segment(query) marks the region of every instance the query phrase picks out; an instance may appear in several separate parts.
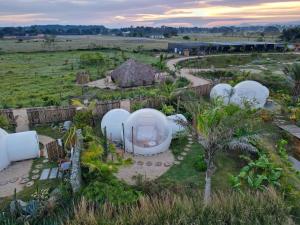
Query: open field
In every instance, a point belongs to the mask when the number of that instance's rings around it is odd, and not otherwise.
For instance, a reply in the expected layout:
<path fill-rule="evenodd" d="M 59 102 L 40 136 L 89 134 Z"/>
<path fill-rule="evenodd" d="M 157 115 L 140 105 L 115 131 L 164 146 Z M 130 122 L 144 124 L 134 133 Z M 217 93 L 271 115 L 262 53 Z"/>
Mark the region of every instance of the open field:
<path fill-rule="evenodd" d="M 55 42 L 47 44 L 42 40 L 26 40 L 22 41 L 14 40 L 0 40 L 0 52 L 28 52 L 51 51 L 63 51 L 91 49 L 102 48 L 118 48 L 126 50 L 131 50 L 139 48 L 143 48 L 145 50 L 151 50 L 155 49 L 160 50 L 167 48 L 167 40 L 158 40 L 146 38 L 128 38 L 124 37 L 102 36 L 93 35 L 87 36 L 84 35 L 80 36 L 73 35 L 71 36 L 60 36 L 56 37 Z"/>
<path fill-rule="evenodd" d="M 67 104 L 70 96 L 80 96 L 83 89 L 75 84 L 76 74 L 80 71 L 89 71 L 91 75 L 91 79 L 94 80 L 104 77 L 106 72 L 113 69 L 118 65 L 128 58 L 132 58 L 148 64 L 155 63 L 157 60 L 152 53 L 143 53 L 123 52 L 115 50 L 105 51 L 74 51 L 45 53 L 23 53 L 5 54 L 0 56 L 0 75 L 1 81 L 0 86 L 1 90 L 0 99 L 0 108 L 17 107 L 40 106 L 46 105 Z M 102 53 L 105 57 L 106 61 L 99 68 L 94 65 L 84 66 L 80 66 L 80 56 L 84 54 L 93 54 L 95 53 Z M 85 92 L 90 92 L 100 98 L 111 98 L 106 96 L 108 95 L 117 98 L 121 96 L 123 92 L 117 91 L 112 91 L 95 89 L 91 88 Z M 139 92 L 138 88 L 125 93 L 129 95 L 133 92 Z"/>
<path fill-rule="evenodd" d="M 81 50 L 103 48 L 117 48 L 125 50 L 132 50 L 140 48 L 147 50 L 166 50 L 169 42 L 188 42 L 192 41 L 203 42 L 224 42 L 257 41 L 261 37 L 257 34 L 253 34 L 248 36 L 234 35 L 227 36 L 220 33 L 212 34 L 200 33 L 202 34 L 182 34 L 170 38 L 162 39 L 141 38 L 135 37 L 122 37 L 112 36 L 90 35 L 79 35 L 61 36 L 57 36 L 54 43 L 47 43 L 43 40 L 26 40 L 22 41 L 14 40 L 0 40 L 0 52 L 6 52 L 10 53 L 19 52 L 29 52 L 52 51 L 62 51 Z M 278 40 L 278 36 L 265 36 L 264 41 L 274 42 Z M 190 40 L 184 40 L 182 36 L 190 36 Z"/>

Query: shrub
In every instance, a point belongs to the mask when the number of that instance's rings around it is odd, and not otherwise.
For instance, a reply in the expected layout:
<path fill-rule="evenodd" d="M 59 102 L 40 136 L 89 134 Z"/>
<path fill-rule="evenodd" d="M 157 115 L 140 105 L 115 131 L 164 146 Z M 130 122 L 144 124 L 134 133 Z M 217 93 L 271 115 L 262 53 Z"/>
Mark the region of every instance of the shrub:
<path fill-rule="evenodd" d="M 200 172 L 205 172 L 207 169 L 207 163 L 206 165 L 204 154 L 199 154 L 196 159 L 196 160 L 194 164 L 195 169 Z"/>
<path fill-rule="evenodd" d="M 169 105 L 163 104 L 162 108 L 162 112 L 166 115 L 173 115 L 175 112 L 175 110 L 173 106 L 171 105 Z"/>
<path fill-rule="evenodd" d="M 125 204 L 132 203 L 137 201 L 140 195 L 141 194 L 128 186 L 122 183 L 115 178 L 108 178 L 110 179 L 104 181 L 99 180 L 91 182 L 83 191 L 83 195 L 89 200 L 93 202 L 100 203 L 120 204 Z"/>
<path fill-rule="evenodd" d="M 1 115 L 0 116 L 0 128 L 2 128 L 7 129 L 9 126 L 9 122 L 5 116 Z"/>

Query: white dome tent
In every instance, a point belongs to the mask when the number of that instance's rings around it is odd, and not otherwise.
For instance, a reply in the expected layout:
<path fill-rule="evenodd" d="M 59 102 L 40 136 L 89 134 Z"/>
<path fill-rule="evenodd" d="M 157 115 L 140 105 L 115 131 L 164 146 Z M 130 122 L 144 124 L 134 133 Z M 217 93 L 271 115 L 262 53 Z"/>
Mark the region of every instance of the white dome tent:
<path fill-rule="evenodd" d="M 219 84 L 213 87 L 210 94 L 210 98 L 213 99 L 220 97 L 224 99 L 224 103 L 226 104 L 231 103 L 236 104 L 242 107 L 246 104 L 244 103 L 249 103 L 252 108 L 263 108 L 269 96 L 269 89 L 258 82 L 249 80 L 238 83 L 233 89 L 229 84 Z"/>
<path fill-rule="evenodd" d="M 244 81 L 237 84 L 234 88 L 233 94 L 231 97 L 230 102 L 236 104 L 242 107 L 245 103 L 249 103 L 253 108 L 263 108 L 269 96 L 269 92 L 268 88 L 267 88 L 258 82 L 254 81 Z"/>
<path fill-rule="evenodd" d="M 5 137 L 3 136 L 1 137 L 0 135 L 0 171 L 4 169 L 10 164 L 10 159 L 9 161 L 6 148 L 6 144 Z"/>
<path fill-rule="evenodd" d="M 37 135 L 36 131 L 29 131 L 27 132 L 23 132 L 11 134 L 8 134 L 0 136 L 0 171 L 6 168 L 11 162 L 25 160 L 39 157 L 40 156 L 39 145 L 38 135 Z"/>
<path fill-rule="evenodd" d="M 210 93 L 210 98 L 213 99 L 221 98 L 223 100 L 224 104 L 228 104 L 230 100 L 230 99 L 233 89 L 231 85 L 223 83 L 221 83 L 216 85 L 215 85 L 212 89 Z"/>
<path fill-rule="evenodd" d="M 177 115 L 172 115 L 167 117 L 167 118 L 169 122 L 169 126 L 171 127 L 172 131 L 172 136 L 175 137 L 178 133 L 183 132 L 187 129 L 186 128 L 184 125 L 186 122 L 187 124 L 187 120 L 184 115 L 180 114 L 175 114 Z"/>
<path fill-rule="evenodd" d="M 106 113 L 102 119 L 101 124 L 101 128 L 103 135 L 106 127 L 107 138 L 113 141 L 121 142 L 122 140 L 122 133 L 123 129 L 122 126 L 130 115 L 131 114 L 127 111 L 123 109 L 113 109 Z"/>
<path fill-rule="evenodd" d="M 22 132 L 18 133 L 10 134 L 6 136 L 6 145 L 8 157 L 11 161 L 17 161 L 35 158 L 39 157 L 39 144 L 38 137 L 36 131 L 30 131 L 26 132 Z"/>
<path fill-rule="evenodd" d="M 172 130 L 169 124 L 167 117 L 162 113 L 154 109 L 147 108 L 136 111 L 130 115 L 125 124 L 125 137 L 124 139 L 126 151 L 134 154 L 141 155 L 151 155 L 160 153 L 164 152 L 168 150 L 171 142 L 172 136 Z"/>

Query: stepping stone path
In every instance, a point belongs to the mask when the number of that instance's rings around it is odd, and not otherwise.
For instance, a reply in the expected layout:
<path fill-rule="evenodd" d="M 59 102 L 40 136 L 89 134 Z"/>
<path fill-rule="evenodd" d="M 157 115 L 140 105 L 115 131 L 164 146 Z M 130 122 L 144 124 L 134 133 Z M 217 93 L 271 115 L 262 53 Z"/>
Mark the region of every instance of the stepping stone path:
<path fill-rule="evenodd" d="M 15 177 L 11 179 L 7 182 L 12 183 L 16 183 L 17 182 L 19 178 L 17 177 Z"/>
<path fill-rule="evenodd" d="M 46 159 L 41 162 L 45 163 L 48 163 L 49 161 L 50 160 Z"/>
<path fill-rule="evenodd" d="M 179 156 L 178 155 L 177 160 L 182 161 L 184 158 L 185 157 Z"/>
<path fill-rule="evenodd" d="M 24 186 L 29 187 L 33 186 L 34 182 L 35 181 L 31 181 L 27 183 L 25 183 L 27 184 Z"/>
<path fill-rule="evenodd" d="M 20 182 L 20 184 L 24 184 L 29 182 L 31 180 L 28 178 L 22 178 Z"/>
<path fill-rule="evenodd" d="M 188 154 L 186 152 L 182 152 L 181 155 L 182 156 L 186 156 Z"/>
<path fill-rule="evenodd" d="M 138 160 L 137 165 L 143 166 L 144 164 L 144 162 L 140 161 L 139 162 Z"/>
<path fill-rule="evenodd" d="M 152 166 L 154 164 L 152 162 L 148 161 L 147 163 L 146 161 L 146 166 Z"/>
<path fill-rule="evenodd" d="M 42 172 L 41 177 L 40 175 L 40 180 L 47 180 L 50 172 L 50 169 L 44 169 Z"/>
<path fill-rule="evenodd" d="M 171 163 L 169 162 L 167 162 L 165 163 L 164 164 L 165 167 L 170 167 L 171 165 Z"/>
<path fill-rule="evenodd" d="M 33 174 L 37 174 L 41 171 L 38 169 L 36 169 L 32 171 Z"/>
<path fill-rule="evenodd" d="M 174 165 L 179 165 L 181 163 L 178 161 L 174 161 Z"/>
<path fill-rule="evenodd" d="M 58 172 L 58 168 L 56 167 L 57 168 L 52 168 L 49 176 L 49 179 L 53 179 L 57 178 Z"/>
<path fill-rule="evenodd" d="M 34 167 L 37 169 L 40 169 L 44 166 L 42 164 L 38 164 Z"/>
<path fill-rule="evenodd" d="M 155 166 L 162 166 L 162 162 L 157 162 L 156 161 Z"/>
<path fill-rule="evenodd" d="M 40 176 L 38 175 L 34 175 L 30 178 L 33 180 L 35 180 L 39 179 Z"/>

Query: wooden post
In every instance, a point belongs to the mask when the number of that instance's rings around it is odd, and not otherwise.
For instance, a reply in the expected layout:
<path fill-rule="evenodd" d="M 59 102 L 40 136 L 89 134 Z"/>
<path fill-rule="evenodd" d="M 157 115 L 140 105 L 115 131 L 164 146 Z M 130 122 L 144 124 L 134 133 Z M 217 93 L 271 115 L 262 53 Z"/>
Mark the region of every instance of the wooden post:
<path fill-rule="evenodd" d="M 177 115 L 179 113 L 180 99 L 180 95 L 177 99 Z"/>
<path fill-rule="evenodd" d="M 104 131 L 104 153 L 105 161 L 106 161 L 108 153 L 108 149 L 107 136 L 107 131 L 105 126 Z"/>
<path fill-rule="evenodd" d="M 133 129 L 134 129 L 132 125 L 132 152 L 134 156 L 134 142 Z"/>
<path fill-rule="evenodd" d="M 125 139 L 125 132 L 124 123 L 122 123 L 122 127 L 123 139 L 123 149 L 125 154 L 126 149 L 126 145 L 125 142 L 126 144 Z"/>

